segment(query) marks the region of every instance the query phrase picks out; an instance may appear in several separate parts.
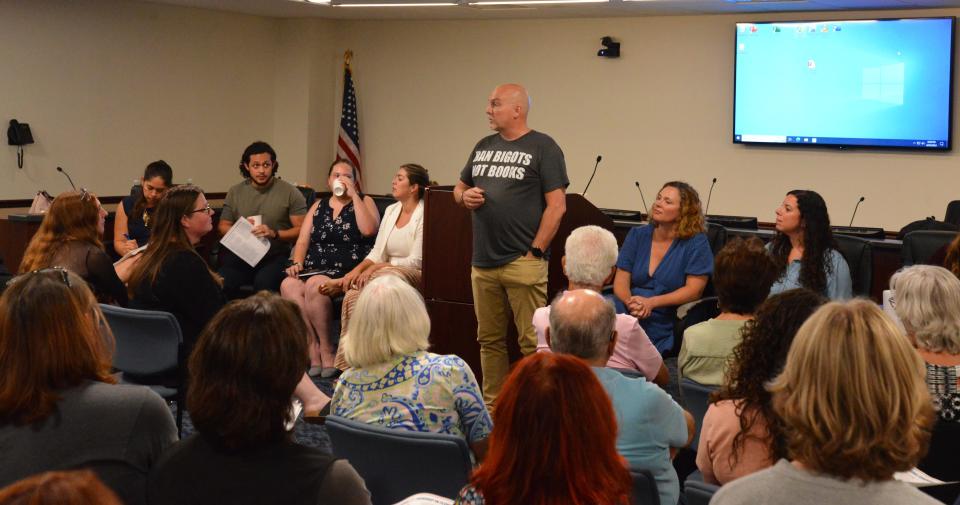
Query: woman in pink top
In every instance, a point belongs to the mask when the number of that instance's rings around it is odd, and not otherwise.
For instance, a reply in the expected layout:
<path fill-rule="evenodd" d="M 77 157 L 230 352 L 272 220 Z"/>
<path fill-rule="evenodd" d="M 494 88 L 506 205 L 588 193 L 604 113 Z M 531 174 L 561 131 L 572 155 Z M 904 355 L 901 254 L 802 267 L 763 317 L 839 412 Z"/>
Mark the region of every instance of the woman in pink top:
<path fill-rule="evenodd" d="M 823 296 L 807 289 L 794 289 L 770 297 L 759 308 L 754 319 L 744 326 L 741 343 L 735 347 L 724 385 L 712 398 L 713 402 L 704 417 L 696 461 L 706 483 L 722 484 L 771 466 L 786 454 L 781 422 L 774 413 L 770 394 L 764 386 L 781 372 L 795 334 L 804 321 L 826 300 Z"/>

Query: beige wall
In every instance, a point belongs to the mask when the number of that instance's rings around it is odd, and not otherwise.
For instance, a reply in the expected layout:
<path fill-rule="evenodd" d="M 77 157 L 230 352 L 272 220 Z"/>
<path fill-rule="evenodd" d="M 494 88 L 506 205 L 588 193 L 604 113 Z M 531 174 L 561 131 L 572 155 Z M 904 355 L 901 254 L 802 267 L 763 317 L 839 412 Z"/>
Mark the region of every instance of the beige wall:
<path fill-rule="evenodd" d="M 384 193 L 398 164 L 408 161 L 422 162 L 439 182 L 453 184 L 474 143 L 487 132 L 484 111 L 486 97 L 497 82 L 514 81 L 526 84 L 533 97 L 530 125 L 553 136 L 565 152 L 572 191 L 582 192 L 598 153 L 604 160 L 587 196 L 598 206 L 635 209 L 641 207 L 633 181 L 640 181 L 649 204 L 662 183 L 675 178 L 690 181 L 705 196 L 713 177 L 719 178 L 712 200 L 710 213 L 758 216 L 761 221 L 774 221 L 773 211 L 790 188 L 813 188 L 828 201 L 835 224 L 847 224 L 858 196 L 865 196 L 855 224 L 898 229 L 907 222 L 932 214 L 942 218 L 947 201 L 958 198 L 960 155 L 860 150 L 760 148 L 732 144 L 733 25 L 743 20 L 831 18 L 818 12 L 773 16 L 692 16 L 574 20 L 339 22 L 337 44 L 354 49 L 369 190 Z M 621 59 L 610 61 L 594 56 L 603 35 L 612 35 L 623 43 Z M 913 15 L 957 15 L 957 11 L 847 13 L 845 17 Z"/>
<path fill-rule="evenodd" d="M 530 125 L 552 135 L 565 150 L 572 191 L 582 191 L 598 153 L 605 157 L 588 197 L 601 207 L 640 208 L 633 180 L 641 182 L 649 203 L 663 180 L 685 179 L 705 193 L 712 177 L 718 177 L 711 213 L 754 215 L 768 222 L 786 190 L 805 186 L 823 193 L 838 224 L 846 224 L 858 196 L 866 196 L 855 224 L 896 229 L 927 214 L 941 216 L 957 185 L 958 154 L 909 153 L 893 151 L 759 148 L 731 144 L 733 24 L 741 20 L 837 18 L 837 14 L 818 14 L 493 21 L 377 21 L 285 20 L 117 0 L 10 0 L 0 4 L 0 121 L 16 118 L 30 123 L 38 143 L 27 148 L 25 169 L 16 169 L 14 147 L 3 146 L 0 155 L 0 199 L 28 198 L 38 187 L 58 192 L 68 188 L 55 166 L 68 168 L 77 182 L 103 194 L 123 194 L 148 161 L 162 157 L 174 166 L 178 183 L 191 179 L 209 191 L 224 191 L 239 178 L 236 169 L 242 147 L 257 137 L 272 142 L 279 151 L 284 179 L 324 186 L 326 165 L 332 157 L 339 111 L 343 50 L 353 49 L 367 191 L 384 194 L 399 163 L 412 161 L 424 164 L 439 183 L 453 184 L 473 144 L 488 132 L 483 110 L 491 87 L 502 81 L 526 83 L 534 98 Z M 613 35 L 623 43 L 623 58 L 611 61 L 594 56 L 603 35 Z M 960 10 L 847 13 L 843 17 L 956 15 Z"/>
<path fill-rule="evenodd" d="M 177 183 L 191 181 L 212 192 L 225 191 L 240 178 L 237 167 L 243 148 L 256 138 L 274 143 L 283 162 L 282 175 L 290 181 L 309 181 L 306 168 L 309 157 L 329 159 L 334 82 L 330 79 L 329 58 L 321 56 L 322 48 L 330 45 L 330 23 L 320 20 L 283 20 L 137 2 L 105 0 L 17 0 L 0 2 L 0 117 L 4 132 L 11 117 L 30 123 L 37 143 L 26 147 L 25 167 L 17 170 L 14 147 L 0 146 L 0 199 L 28 198 L 41 187 L 55 194 L 70 187 L 55 167 L 66 167 L 78 186 L 85 186 L 100 194 L 123 195 L 148 162 L 162 157 L 173 166 Z"/>

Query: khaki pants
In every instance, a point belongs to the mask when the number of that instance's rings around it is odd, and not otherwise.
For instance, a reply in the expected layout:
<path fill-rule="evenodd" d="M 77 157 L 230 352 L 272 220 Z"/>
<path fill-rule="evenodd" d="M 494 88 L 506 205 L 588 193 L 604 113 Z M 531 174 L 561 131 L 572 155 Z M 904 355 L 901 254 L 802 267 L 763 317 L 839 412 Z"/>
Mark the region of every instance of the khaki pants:
<path fill-rule="evenodd" d="M 546 305 L 548 266 L 547 260 L 521 257 L 512 262 L 498 267 L 487 268 L 473 267 L 471 275 L 475 311 L 478 322 L 477 340 L 480 345 L 484 403 L 491 409 L 509 371 L 506 339 L 508 319 L 507 309 L 511 309 L 518 332 L 518 341 L 521 351 L 525 356 L 536 352 L 537 338 L 532 322 L 532 317 L 536 309 Z"/>

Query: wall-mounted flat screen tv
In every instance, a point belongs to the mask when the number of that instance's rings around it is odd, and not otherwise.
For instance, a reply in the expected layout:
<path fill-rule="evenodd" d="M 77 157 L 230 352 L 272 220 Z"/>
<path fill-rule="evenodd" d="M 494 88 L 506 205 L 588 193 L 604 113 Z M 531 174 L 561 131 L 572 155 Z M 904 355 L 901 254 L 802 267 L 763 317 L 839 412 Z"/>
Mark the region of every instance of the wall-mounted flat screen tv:
<path fill-rule="evenodd" d="M 734 116 L 733 141 L 739 143 L 886 147 L 931 150 L 951 149 L 952 72 L 955 17 L 933 18 L 742 23 L 736 24 Z"/>

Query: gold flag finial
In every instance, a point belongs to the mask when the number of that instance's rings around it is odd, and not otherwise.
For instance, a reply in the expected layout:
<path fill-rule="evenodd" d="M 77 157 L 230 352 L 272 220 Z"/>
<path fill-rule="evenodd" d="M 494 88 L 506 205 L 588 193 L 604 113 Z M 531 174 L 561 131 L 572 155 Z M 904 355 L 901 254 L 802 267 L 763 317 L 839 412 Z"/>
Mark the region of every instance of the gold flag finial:
<path fill-rule="evenodd" d="M 348 69 L 350 66 L 353 55 L 353 53 L 351 50 L 347 50 L 346 52 L 345 50 L 344 57 L 345 65 Z"/>

